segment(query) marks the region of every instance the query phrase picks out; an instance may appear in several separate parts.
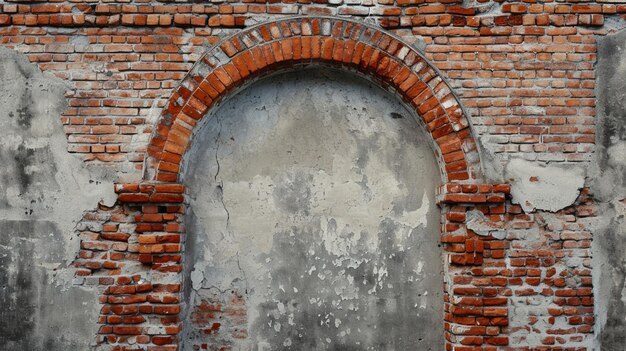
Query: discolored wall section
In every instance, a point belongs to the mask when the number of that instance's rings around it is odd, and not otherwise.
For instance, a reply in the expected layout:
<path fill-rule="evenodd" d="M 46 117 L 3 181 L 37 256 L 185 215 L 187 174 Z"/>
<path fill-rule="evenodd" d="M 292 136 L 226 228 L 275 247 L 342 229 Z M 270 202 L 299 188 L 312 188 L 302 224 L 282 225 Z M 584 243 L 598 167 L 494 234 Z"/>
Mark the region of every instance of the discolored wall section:
<path fill-rule="evenodd" d="M 67 105 L 64 95 L 68 87 L 60 80 L 44 74 L 24 56 L 8 49 L 0 48 L 0 129 L 5 133 L 0 140 L 0 245 L 0 325 L 0 348 L 7 351 L 38 350 L 86 350 L 93 342 L 97 327 L 94 323 L 99 311 L 98 297 L 95 290 L 75 287 L 74 283 L 80 283 L 84 278 L 74 276 L 74 271 L 69 268 L 79 249 L 79 238 L 76 233 L 77 225 L 84 211 L 94 207 L 102 200 L 109 204 L 115 201 L 111 174 L 95 167 L 85 167 L 82 161 L 67 153 L 67 143 L 59 117 Z"/>
<path fill-rule="evenodd" d="M 597 220 L 594 244 L 594 276 L 597 295 L 595 308 L 597 317 L 596 332 L 596 348 L 603 350 L 622 349 L 626 343 L 626 219 L 626 50 L 626 31 L 599 40 L 598 81 L 598 106 L 596 166 L 591 168 L 589 183 L 600 204 L 602 216 Z"/>
<path fill-rule="evenodd" d="M 190 198 L 185 249 L 186 273 L 183 349 L 227 347 L 256 350 L 399 350 L 403 349 L 440 350 L 443 346 L 442 262 L 439 229 L 440 217 L 435 202 L 435 187 L 440 184 L 439 170 L 426 137 L 414 117 L 393 97 L 368 82 L 337 71 L 313 69 L 274 76 L 250 86 L 213 111 L 198 134 L 185 162 L 184 182 L 188 185 Z"/>

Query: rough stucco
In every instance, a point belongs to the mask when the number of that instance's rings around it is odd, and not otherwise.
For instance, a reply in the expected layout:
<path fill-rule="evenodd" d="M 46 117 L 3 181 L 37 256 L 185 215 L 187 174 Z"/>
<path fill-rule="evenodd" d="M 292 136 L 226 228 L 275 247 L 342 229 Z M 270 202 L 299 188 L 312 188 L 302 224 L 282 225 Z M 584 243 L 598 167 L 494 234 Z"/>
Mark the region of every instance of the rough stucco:
<path fill-rule="evenodd" d="M 82 162 L 68 153 L 66 140 L 59 117 L 66 106 L 64 95 L 67 88 L 60 80 L 44 75 L 22 55 L 7 49 L 0 49 L 0 128 L 5 132 L 0 141 L 0 274 L 1 301 L 3 308 L 0 312 L 0 344 L 3 350 L 49 350 L 86 349 L 93 339 L 98 311 L 97 296 L 94 292 L 72 287 L 72 269 L 66 269 L 74 258 L 78 249 L 78 238 L 73 229 L 86 209 L 93 208 L 102 200 L 109 205 L 114 198 L 110 177 L 104 171 L 86 168 Z"/>
<path fill-rule="evenodd" d="M 597 164 L 589 178 L 589 182 L 595 197 L 602 201 L 600 211 L 601 215 L 597 221 L 593 244 L 596 327 L 597 348 L 604 350 L 622 349 L 626 342 L 626 284 L 626 205 L 624 201 L 626 195 L 626 30 L 620 33 L 599 40 L 597 72 L 598 76 L 598 110 L 596 160 Z"/>
<path fill-rule="evenodd" d="M 439 213 L 434 201 L 434 188 L 440 181 L 433 153 L 414 117 L 393 98 L 366 82 L 338 72 L 313 70 L 286 74 L 259 82 L 243 91 L 216 110 L 195 140 L 184 178 L 191 194 L 185 259 L 189 268 L 186 292 L 188 321 L 183 334 L 185 350 L 208 341 L 238 349 L 271 350 L 397 350 L 402 349 L 439 350 L 442 346 L 442 265 L 439 244 Z M 204 320 L 202 312 L 214 304 L 229 305 L 231 310 L 210 321 Z M 200 324 L 220 330 L 218 343 L 199 328 Z M 232 311 L 243 303 L 248 311 L 243 316 Z"/>

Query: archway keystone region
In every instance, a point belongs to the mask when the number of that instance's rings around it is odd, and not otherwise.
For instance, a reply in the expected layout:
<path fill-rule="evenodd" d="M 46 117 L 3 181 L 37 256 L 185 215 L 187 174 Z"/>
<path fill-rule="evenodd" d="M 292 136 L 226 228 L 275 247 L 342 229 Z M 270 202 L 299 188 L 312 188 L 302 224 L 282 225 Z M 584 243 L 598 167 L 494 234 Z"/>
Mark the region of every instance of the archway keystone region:
<path fill-rule="evenodd" d="M 206 114 L 208 110 L 237 88 L 266 73 L 291 67 L 320 63 L 358 72 L 399 95 L 422 119 L 432 137 L 444 181 L 482 180 L 476 143 L 470 129 L 470 125 L 455 95 L 433 66 L 427 62 L 419 52 L 392 35 L 373 26 L 347 19 L 320 17 L 300 17 L 285 19 L 248 28 L 225 40 L 212 48 L 199 60 L 190 73 L 172 95 L 158 121 L 147 150 L 144 179 L 165 182 L 177 182 L 182 158 L 190 144 L 194 129 Z"/>

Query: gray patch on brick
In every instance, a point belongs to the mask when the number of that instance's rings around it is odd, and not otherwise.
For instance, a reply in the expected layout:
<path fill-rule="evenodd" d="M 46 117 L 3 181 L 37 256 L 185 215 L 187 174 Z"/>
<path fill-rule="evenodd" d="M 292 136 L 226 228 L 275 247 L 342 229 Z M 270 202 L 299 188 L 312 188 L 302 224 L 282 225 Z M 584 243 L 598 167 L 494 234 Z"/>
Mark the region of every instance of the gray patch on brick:
<path fill-rule="evenodd" d="M 492 236 L 500 240 L 506 238 L 506 232 L 502 226 L 490 221 L 483 213 L 477 210 L 473 210 L 466 213 L 466 218 L 465 223 L 467 228 L 473 231 L 477 234 L 483 236 Z"/>
<path fill-rule="evenodd" d="M 551 164 L 545 165 L 521 159 L 513 159 L 507 163 L 505 170 L 506 179 L 511 185 L 512 202 L 521 206 L 525 212 L 540 210 L 555 212 L 573 204 L 579 196 L 580 189 L 584 186 L 586 170 L 583 166 L 576 164 Z"/>

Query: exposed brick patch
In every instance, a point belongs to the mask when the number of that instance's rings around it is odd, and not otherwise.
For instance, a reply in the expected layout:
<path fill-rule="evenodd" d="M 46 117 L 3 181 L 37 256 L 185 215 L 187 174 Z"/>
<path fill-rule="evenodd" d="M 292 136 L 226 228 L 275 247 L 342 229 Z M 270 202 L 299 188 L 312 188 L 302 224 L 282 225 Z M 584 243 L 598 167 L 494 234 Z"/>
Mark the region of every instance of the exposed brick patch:
<path fill-rule="evenodd" d="M 100 350 L 177 350 L 177 336 L 180 330 L 181 291 L 182 247 L 183 243 L 184 187 L 177 184 L 118 184 L 114 188 L 119 195 L 117 205 L 112 208 L 103 208 L 87 213 L 78 227 L 81 239 L 81 250 L 73 265 L 77 268 L 76 284 L 100 287 L 101 314 L 98 322 L 100 326 L 96 341 Z"/>
<path fill-rule="evenodd" d="M 233 340 L 240 339 L 246 339 L 248 336 L 247 330 L 248 324 L 245 294 L 239 291 L 234 290 L 230 292 L 229 298 L 217 296 L 209 296 L 198 301 L 195 305 L 191 307 L 189 318 L 186 322 L 191 324 L 190 333 L 195 335 L 186 336 L 196 341 L 191 347 L 198 350 L 218 350 L 229 349 L 233 347 Z"/>
<path fill-rule="evenodd" d="M 556 213 L 523 214 L 517 206 L 510 206 L 508 218 L 510 230 L 507 237 L 510 275 L 507 282 L 511 294 L 510 301 L 511 324 L 506 331 L 513 344 L 530 345 L 539 345 L 552 349 L 565 348 L 590 350 L 589 340 L 593 337 L 594 314 L 594 300 L 592 278 L 591 246 L 592 236 L 588 229 L 596 214 L 597 208 L 587 189 L 583 189 L 577 203 Z"/>
<path fill-rule="evenodd" d="M 587 229 L 596 212 L 596 207 L 585 188 L 576 204 L 556 213 L 525 214 L 518 205 L 507 203 L 451 204 L 442 208 L 444 228 L 442 239 L 450 265 L 447 273 L 451 279 L 446 285 L 446 329 L 450 339 L 468 347 L 508 346 L 512 350 L 543 349 L 569 349 L 588 350 L 593 333 L 593 292 L 591 274 L 591 234 Z M 479 235 L 467 228 L 465 215 L 472 210 L 480 210 L 493 227 L 507 232 L 503 241 L 484 234 Z M 442 187 L 457 194 L 464 190 L 455 184 Z M 508 191 L 506 184 L 493 186 Z"/>

